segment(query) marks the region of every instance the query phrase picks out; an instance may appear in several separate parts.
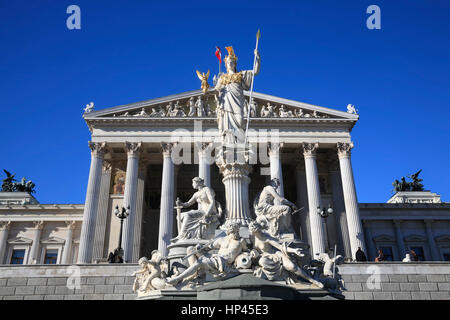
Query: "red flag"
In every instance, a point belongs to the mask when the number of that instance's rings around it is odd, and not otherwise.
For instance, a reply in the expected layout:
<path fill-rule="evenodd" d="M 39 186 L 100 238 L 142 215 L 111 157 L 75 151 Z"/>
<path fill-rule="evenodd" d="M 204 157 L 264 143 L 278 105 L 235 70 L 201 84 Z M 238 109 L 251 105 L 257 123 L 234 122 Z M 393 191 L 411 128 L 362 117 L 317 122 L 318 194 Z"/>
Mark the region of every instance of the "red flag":
<path fill-rule="evenodd" d="M 222 61 L 221 58 L 221 51 L 219 47 L 217 45 L 216 48 L 215 54 L 221 64 Z"/>

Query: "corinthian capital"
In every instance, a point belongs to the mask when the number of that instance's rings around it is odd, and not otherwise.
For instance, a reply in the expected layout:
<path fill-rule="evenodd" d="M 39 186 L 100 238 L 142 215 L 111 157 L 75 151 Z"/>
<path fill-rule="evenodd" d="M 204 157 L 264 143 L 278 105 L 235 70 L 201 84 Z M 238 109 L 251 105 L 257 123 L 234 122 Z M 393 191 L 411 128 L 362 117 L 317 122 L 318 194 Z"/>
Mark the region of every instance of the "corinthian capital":
<path fill-rule="evenodd" d="M 171 154 L 175 145 L 174 143 L 164 143 L 164 141 L 161 145 L 163 156 L 171 156 Z"/>
<path fill-rule="evenodd" d="M 94 142 L 90 141 L 89 140 L 88 145 L 91 150 L 92 155 L 99 156 L 103 156 L 106 152 L 107 151 L 106 146 L 106 142 Z"/>
<path fill-rule="evenodd" d="M 282 150 L 283 144 L 284 143 L 276 143 L 268 142 L 268 150 L 269 156 L 274 155 L 279 155 L 281 148 Z"/>
<path fill-rule="evenodd" d="M 125 142 L 125 146 L 127 153 L 129 156 L 133 156 L 138 154 L 141 152 L 141 148 L 142 144 L 141 142 Z"/>
<path fill-rule="evenodd" d="M 204 155 L 209 154 L 210 154 L 211 150 L 213 150 L 213 143 L 211 142 L 207 142 L 199 143 L 201 142 L 197 142 L 195 143 L 199 153 Z"/>
<path fill-rule="evenodd" d="M 73 230 L 75 229 L 76 221 L 65 221 L 66 225 L 67 228 Z"/>
<path fill-rule="evenodd" d="M 317 148 L 318 150 L 319 144 L 317 143 L 303 143 L 303 153 L 305 157 L 314 157 L 316 154 Z"/>
<path fill-rule="evenodd" d="M 39 229 L 42 230 L 44 225 L 44 221 L 35 221 L 34 220 L 33 225 L 35 229 Z"/>
<path fill-rule="evenodd" d="M 338 157 L 341 158 L 350 156 L 351 150 L 353 147 L 354 146 L 353 143 L 344 143 L 338 142 L 337 145 L 337 149 Z"/>
<path fill-rule="evenodd" d="M 9 230 L 11 225 L 11 221 L 4 221 L 0 222 L 0 230 Z"/>

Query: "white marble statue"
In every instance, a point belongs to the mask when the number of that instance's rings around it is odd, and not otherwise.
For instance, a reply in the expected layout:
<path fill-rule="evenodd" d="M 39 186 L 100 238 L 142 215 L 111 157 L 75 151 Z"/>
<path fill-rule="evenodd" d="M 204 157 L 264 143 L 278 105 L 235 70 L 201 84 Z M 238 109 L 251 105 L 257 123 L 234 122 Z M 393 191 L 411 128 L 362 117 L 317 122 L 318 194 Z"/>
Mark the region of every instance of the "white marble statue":
<path fill-rule="evenodd" d="M 158 108 L 152 108 L 152 111 L 149 116 L 152 117 L 165 117 L 166 114 L 165 113 L 162 107 L 160 106 L 156 107 Z"/>
<path fill-rule="evenodd" d="M 406 253 L 405 258 L 403 258 L 402 262 L 413 262 L 412 257 L 411 259 L 411 255 L 410 253 Z"/>
<path fill-rule="evenodd" d="M 133 115 L 136 117 L 145 117 L 149 116 L 145 110 L 145 108 L 142 108 L 141 111 Z"/>
<path fill-rule="evenodd" d="M 357 111 L 354 105 L 350 104 L 348 104 L 347 107 L 347 112 L 353 114 L 357 114 Z"/>
<path fill-rule="evenodd" d="M 292 112 L 292 111 L 285 109 L 284 105 L 281 105 L 279 111 L 279 117 L 292 117 L 294 116 Z"/>
<path fill-rule="evenodd" d="M 195 106 L 197 110 L 197 115 L 198 117 L 202 117 L 206 116 L 205 108 L 205 104 L 201 96 L 198 96 L 196 103 L 195 101 Z"/>
<path fill-rule="evenodd" d="M 239 224 L 235 223 L 231 223 L 226 226 L 226 236 L 217 239 L 204 247 L 197 245 L 196 250 L 200 251 L 196 255 L 200 255 L 197 260 L 193 255 L 194 261 L 187 269 L 180 274 L 166 279 L 168 284 L 175 285 L 182 280 L 188 279 L 192 279 L 192 276 L 198 273 L 202 273 L 207 272 L 216 277 L 225 277 L 229 272 L 234 270 L 233 266 L 234 266 L 236 258 L 242 253 L 248 250 L 245 240 L 240 237 L 239 230 Z M 208 251 L 213 249 L 217 249 L 217 253 L 210 254 Z"/>
<path fill-rule="evenodd" d="M 89 113 L 93 111 L 94 107 L 94 103 L 92 102 L 91 102 L 90 103 L 86 105 L 87 106 L 83 109 L 84 111 L 84 113 Z"/>
<path fill-rule="evenodd" d="M 271 180 L 269 185 L 264 188 L 254 201 L 254 207 L 257 218 L 257 222 L 268 226 L 268 229 L 271 236 L 278 237 L 284 233 L 294 233 L 291 223 L 291 219 L 292 213 L 298 209 L 296 205 L 290 201 L 280 196 L 277 191 L 276 191 L 280 184 L 279 179 L 275 178 Z M 276 199 L 281 205 L 274 204 Z"/>
<path fill-rule="evenodd" d="M 250 108 L 250 117 L 255 117 L 256 115 L 257 105 L 254 99 L 254 98 L 251 99 Z M 246 100 L 245 102 L 244 109 L 244 117 L 246 118 L 248 115 L 248 108 L 249 104 Z"/>
<path fill-rule="evenodd" d="M 182 107 L 179 103 L 179 101 L 176 101 L 175 105 L 173 107 L 171 102 L 169 103 L 170 109 L 169 107 L 170 111 L 168 112 L 168 116 L 173 117 L 186 117 L 186 115 Z"/>
<path fill-rule="evenodd" d="M 277 107 L 270 104 L 268 101 L 267 106 L 263 105 L 260 113 L 261 117 L 270 117 L 268 118 L 274 117 L 276 116 L 275 111 L 275 110 Z"/>
<path fill-rule="evenodd" d="M 225 47 L 228 51 L 228 55 L 224 60 L 227 69 L 227 73 L 221 75 L 215 87 L 219 94 L 217 98 L 217 118 L 219 130 L 222 138 L 222 142 L 228 144 L 243 143 L 245 138 L 245 125 L 243 111 L 245 102 L 244 91 L 250 89 L 252 78 L 254 74 L 258 74 L 260 69 L 260 59 L 258 51 L 255 49 L 256 61 L 255 69 L 237 72 L 237 57 L 234 52 L 232 47 Z"/>
<path fill-rule="evenodd" d="M 295 109 L 294 112 L 295 116 L 299 118 L 303 117 L 304 116 L 303 109 L 299 108 L 300 109 Z"/>
<path fill-rule="evenodd" d="M 192 181 L 193 188 L 198 190 L 191 198 L 190 200 L 184 203 L 177 199 L 176 204 L 178 209 L 189 207 L 196 203 L 198 204 L 198 209 L 184 212 L 179 211 L 177 216 L 179 228 L 177 237 L 171 240 L 174 242 L 189 239 L 206 239 L 210 235 L 214 236 L 214 230 L 219 226 L 219 218 L 222 213 L 221 205 L 215 201 L 215 192 L 209 187 L 204 184 L 204 179 L 195 176 Z"/>
<path fill-rule="evenodd" d="M 165 278 L 167 275 L 168 269 L 168 265 L 167 260 L 163 258 L 161 254 L 158 250 L 154 250 L 151 254 L 151 258 L 149 261 L 146 257 L 142 257 L 139 261 L 139 266 L 142 268 L 132 274 L 136 277 L 133 284 L 133 292 L 137 292 L 141 294 L 146 293 L 152 290 L 159 290 L 165 288 L 166 285 Z"/>
<path fill-rule="evenodd" d="M 295 278 L 299 277 L 323 289 L 323 285 L 320 281 L 315 280 L 300 267 L 296 261 L 299 258 L 304 256 L 301 250 L 302 249 L 289 247 L 289 243 L 278 239 L 268 234 L 258 222 L 254 221 L 250 223 L 249 228 L 250 233 L 254 238 L 253 242 L 254 248 L 260 254 L 257 258 L 258 267 L 254 270 L 254 276 L 271 280 L 285 280 L 288 285 L 299 281 Z"/>
<path fill-rule="evenodd" d="M 194 117 L 196 114 L 196 105 L 194 97 L 191 97 L 188 102 L 189 111 L 188 112 L 188 116 L 190 117 Z"/>

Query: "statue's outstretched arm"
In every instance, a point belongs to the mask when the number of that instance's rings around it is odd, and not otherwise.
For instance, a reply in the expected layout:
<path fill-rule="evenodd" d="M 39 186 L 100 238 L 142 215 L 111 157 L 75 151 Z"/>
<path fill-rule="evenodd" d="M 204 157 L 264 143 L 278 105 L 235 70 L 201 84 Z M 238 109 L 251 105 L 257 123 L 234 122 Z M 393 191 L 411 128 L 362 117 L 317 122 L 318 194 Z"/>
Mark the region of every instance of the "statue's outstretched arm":
<path fill-rule="evenodd" d="M 191 198 L 191 199 L 184 203 L 182 203 L 182 206 L 185 207 L 189 207 L 193 205 L 197 200 L 198 196 L 197 191 Z"/>

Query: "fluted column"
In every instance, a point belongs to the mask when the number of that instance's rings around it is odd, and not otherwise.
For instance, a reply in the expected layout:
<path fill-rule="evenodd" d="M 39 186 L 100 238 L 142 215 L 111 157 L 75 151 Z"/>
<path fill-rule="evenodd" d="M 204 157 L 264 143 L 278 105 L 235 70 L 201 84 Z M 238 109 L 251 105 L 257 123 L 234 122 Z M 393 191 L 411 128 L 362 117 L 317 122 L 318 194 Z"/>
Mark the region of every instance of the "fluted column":
<path fill-rule="evenodd" d="M 8 235 L 11 223 L 10 221 L 6 221 L 4 222 L 0 222 L 0 264 L 3 264 L 5 259 L 6 244 L 7 244 Z"/>
<path fill-rule="evenodd" d="M 398 258 L 400 261 L 404 258 L 406 253 L 406 249 L 403 237 L 403 234 L 401 229 L 401 225 L 402 221 L 400 220 L 394 220 L 393 222 L 395 230 L 396 239 L 398 251 Z"/>
<path fill-rule="evenodd" d="M 66 237 L 62 255 L 61 263 L 64 264 L 71 264 L 70 257 L 70 256 L 72 245 L 73 231 L 75 227 L 76 223 L 75 221 L 66 221 L 67 229 Z"/>
<path fill-rule="evenodd" d="M 134 225 L 136 214 L 137 182 L 138 184 L 139 156 L 141 149 L 141 142 L 125 142 L 125 146 L 127 153 L 127 164 L 125 186 L 124 192 L 123 205 L 125 208 L 130 207 L 130 215 L 124 220 L 123 229 L 122 241 L 124 253 L 124 262 L 132 262 L 133 252 L 134 229 Z"/>
<path fill-rule="evenodd" d="M 306 180 L 305 165 L 302 158 L 303 162 L 297 163 L 295 170 L 296 175 L 297 205 L 300 208 L 305 208 L 299 213 L 300 217 L 300 222 L 301 238 L 305 243 L 310 244 L 311 243 L 311 239 L 309 223 L 309 213 L 307 187 Z"/>
<path fill-rule="evenodd" d="M 173 234 L 174 198 L 174 164 L 172 160 L 171 155 L 174 145 L 171 143 L 162 143 L 163 165 L 160 210 L 159 236 L 158 249 L 163 256 L 167 256 L 168 251 L 167 249 Z"/>
<path fill-rule="evenodd" d="M 213 143 L 199 143 L 198 146 L 199 169 L 199 177 L 203 179 L 206 186 L 211 187 L 210 177 L 211 173 L 210 172 L 210 168 L 212 161 L 211 152 L 213 149 Z"/>
<path fill-rule="evenodd" d="M 106 142 L 99 143 L 89 142 L 89 146 L 91 150 L 91 163 L 89 177 L 84 210 L 82 228 L 80 237 L 80 241 L 78 259 L 78 263 L 92 263 L 92 254 L 95 231 L 95 227 L 101 181 L 101 176 L 103 157 L 106 150 Z"/>
<path fill-rule="evenodd" d="M 28 264 L 37 264 L 38 252 L 40 246 L 40 242 L 41 234 L 44 224 L 44 222 L 42 221 L 35 221 L 34 223 L 33 221 L 34 229 L 34 235 L 32 245 L 30 251 L 28 262 Z"/>
<path fill-rule="evenodd" d="M 320 191 L 316 158 L 316 152 L 318 147 L 318 143 L 304 143 L 303 146 L 305 165 L 308 195 L 309 216 L 312 250 L 314 255 L 313 258 L 316 258 L 315 254 L 326 252 L 326 241 L 324 228 L 322 218 L 317 212 L 317 208 L 321 206 L 320 195 Z"/>
<path fill-rule="evenodd" d="M 138 180 L 137 185 L 136 208 L 135 222 L 134 229 L 134 234 L 133 249 L 132 262 L 137 263 L 141 255 L 140 251 L 142 236 L 143 213 L 144 211 L 144 197 L 145 179 L 147 171 L 147 167 L 148 159 L 141 159 L 139 166 Z"/>
<path fill-rule="evenodd" d="M 270 143 L 269 141 L 268 146 L 268 150 L 270 162 L 270 167 L 271 179 L 277 178 L 279 180 L 280 184 L 278 188 L 277 189 L 278 194 L 282 197 L 284 197 L 283 175 L 282 174 L 282 165 L 280 155 L 281 149 L 284 145 L 281 143 Z M 278 201 L 277 200 L 275 204 L 279 205 Z"/>
<path fill-rule="evenodd" d="M 374 244 L 373 237 L 370 224 L 368 221 L 363 221 L 364 228 L 366 239 L 366 241 L 368 252 L 365 252 L 368 261 L 374 261 L 375 257 L 377 256 L 377 252 L 376 248 Z"/>
<path fill-rule="evenodd" d="M 110 190 L 111 182 L 112 166 L 112 162 L 105 159 L 103 165 L 101 180 L 101 184 L 99 194 L 99 201 L 97 213 L 97 217 L 95 227 L 95 232 L 94 239 L 92 260 L 100 259 L 105 258 L 104 253 L 104 247 L 106 232 L 106 226 L 108 214 L 108 210 Z"/>
<path fill-rule="evenodd" d="M 343 191 L 349 235 L 352 254 L 352 259 L 356 258 L 355 254 L 359 246 L 366 253 L 366 249 L 363 231 L 359 210 L 359 206 L 357 198 L 351 162 L 351 148 L 353 148 L 353 143 L 337 143 L 337 150 L 339 159 Z"/>
<path fill-rule="evenodd" d="M 343 196 L 342 184 L 339 169 L 339 164 L 335 155 L 333 158 L 329 157 L 328 163 L 329 173 L 331 182 L 334 214 L 335 222 L 337 226 L 337 230 L 339 245 L 338 252 L 346 257 L 350 258 L 352 257 L 349 237 L 348 230 L 347 220 L 345 210 L 345 206 Z"/>
<path fill-rule="evenodd" d="M 433 261 L 438 261 L 442 260 L 439 254 L 434 237 L 432 227 L 433 220 L 425 220 L 424 223 L 425 223 L 427 238 L 429 245 Z"/>

